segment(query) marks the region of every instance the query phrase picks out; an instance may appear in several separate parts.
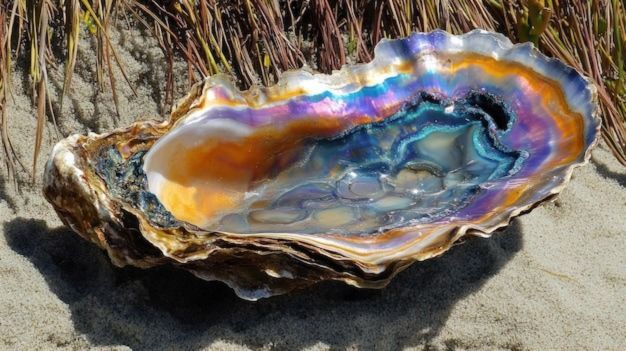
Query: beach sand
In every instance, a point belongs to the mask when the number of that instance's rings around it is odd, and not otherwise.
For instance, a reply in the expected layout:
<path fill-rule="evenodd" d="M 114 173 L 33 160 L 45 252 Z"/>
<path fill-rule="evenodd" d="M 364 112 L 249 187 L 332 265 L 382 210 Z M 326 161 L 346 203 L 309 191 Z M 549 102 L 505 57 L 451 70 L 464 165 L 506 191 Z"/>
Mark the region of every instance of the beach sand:
<path fill-rule="evenodd" d="M 513 221 L 509 227 L 488 239 L 473 239 L 453 248 L 441 257 L 412 265 L 383 290 L 360 290 L 336 283 L 324 283 L 302 291 L 255 302 L 240 300 L 225 284 L 203 281 L 170 266 L 147 270 L 114 267 L 105 254 L 64 227 L 41 193 L 41 171 L 56 136 L 52 124 L 48 123 L 35 186 L 24 180 L 18 193 L 3 170 L 0 174 L 0 350 L 88 349 L 145 350 L 343 349 L 384 350 L 406 349 L 427 350 L 507 349 L 520 350 L 618 350 L 626 348 L 626 172 L 602 143 L 594 152 L 590 164 L 576 170 L 572 180 L 556 202 L 548 203 Z M 102 132 L 145 118 L 163 118 L 162 91 L 165 64 L 156 43 L 137 31 L 120 31 L 112 35 L 138 96 L 134 96 L 118 73 L 121 118 L 117 118 L 109 89 L 98 95 L 96 82 L 93 40 L 83 33 L 73 87 L 62 112 L 58 110 L 63 64 L 49 72 L 52 99 L 61 136 L 89 131 Z M 24 63 L 17 63 L 14 81 L 15 98 L 10 105 L 10 134 L 20 158 L 29 166 L 34 146 L 35 117 Z M 188 88 L 183 63 L 177 63 L 178 97 Z"/>

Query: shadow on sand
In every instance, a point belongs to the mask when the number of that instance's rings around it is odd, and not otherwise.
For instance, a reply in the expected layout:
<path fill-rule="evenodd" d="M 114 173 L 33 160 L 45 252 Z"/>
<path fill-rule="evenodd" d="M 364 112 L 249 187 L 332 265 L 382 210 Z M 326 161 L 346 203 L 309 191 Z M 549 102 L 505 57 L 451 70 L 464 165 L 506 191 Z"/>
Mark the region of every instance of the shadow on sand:
<path fill-rule="evenodd" d="M 614 180 L 623 187 L 626 187 L 626 174 L 610 170 L 608 166 L 603 162 L 597 159 L 592 158 L 591 162 L 595 167 L 599 174 L 605 178 Z"/>
<path fill-rule="evenodd" d="M 16 206 L 15 202 L 12 197 L 8 195 L 7 188 L 7 186 L 11 186 L 13 184 L 6 184 L 8 183 L 5 179 L 5 174 L 1 173 L 0 174 L 0 201 L 5 201 L 11 210 L 15 210 Z"/>
<path fill-rule="evenodd" d="M 442 257 L 415 264 L 399 275 L 385 290 L 360 290 L 337 283 L 323 283 L 303 291 L 254 302 L 241 301 L 226 285 L 215 282 L 204 282 L 183 271 L 170 267 L 163 267 L 146 270 L 113 267 L 104 253 L 64 227 L 49 229 L 42 220 L 18 218 L 6 224 L 5 236 L 12 249 L 31 260 L 45 278 L 52 291 L 69 306 L 75 328 L 93 343 L 101 345 L 127 345 L 134 349 L 197 349 L 218 341 L 256 348 L 267 345 L 277 349 L 297 349 L 323 342 L 337 348 L 353 347 L 380 350 L 428 344 L 445 323 L 452 308 L 457 301 L 477 290 L 493 275 L 497 273 L 522 247 L 522 227 L 515 219 L 507 229 L 490 239 L 474 239 L 456 247 Z M 457 340 L 449 340 L 452 349 L 460 345 Z"/>

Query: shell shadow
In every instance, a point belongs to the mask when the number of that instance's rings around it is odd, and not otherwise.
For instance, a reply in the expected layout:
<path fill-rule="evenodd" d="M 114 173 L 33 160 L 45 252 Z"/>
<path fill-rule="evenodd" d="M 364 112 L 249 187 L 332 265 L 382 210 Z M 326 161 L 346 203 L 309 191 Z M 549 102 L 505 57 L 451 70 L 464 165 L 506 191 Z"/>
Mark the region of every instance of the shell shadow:
<path fill-rule="evenodd" d="M 338 283 L 323 283 L 305 290 L 256 302 L 240 301 L 229 288 L 220 283 L 202 281 L 183 271 L 172 267 L 162 267 L 146 270 L 113 267 L 104 253 L 64 227 L 50 228 L 41 220 L 17 218 L 5 224 L 5 236 L 10 248 L 28 258 L 45 278 L 52 291 L 69 306 L 75 328 L 93 343 L 101 345 L 127 345 L 134 349 L 198 349 L 216 342 L 243 345 L 251 348 L 268 347 L 279 349 L 297 349 L 313 346 L 321 342 L 336 348 L 356 347 L 360 349 L 381 350 L 428 344 L 439 332 L 457 301 L 477 290 L 506 264 L 523 246 L 521 223 L 515 219 L 508 228 L 489 239 L 473 239 L 457 246 L 441 257 L 412 265 L 383 290 L 361 290 Z M 459 346 L 459 340 L 448 340 L 451 344 Z"/>
<path fill-rule="evenodd" d="M 592 158 L 592 163 L 595 167 L 598 173 L 605 178 L 614 180 L 623 187 L 626 187 L 626 175 L 625 173 L 613 171 L 602 161 Z"/>
<path fill-rule="evenodd" d="M 4 177 L 3 174 L 0 174 L 0 201 L 5 201 L 10 210 L 15 210 L 16 206 L 15 202 L 12 197 L 8 195 L 7 188 L 7 182 Z"/>

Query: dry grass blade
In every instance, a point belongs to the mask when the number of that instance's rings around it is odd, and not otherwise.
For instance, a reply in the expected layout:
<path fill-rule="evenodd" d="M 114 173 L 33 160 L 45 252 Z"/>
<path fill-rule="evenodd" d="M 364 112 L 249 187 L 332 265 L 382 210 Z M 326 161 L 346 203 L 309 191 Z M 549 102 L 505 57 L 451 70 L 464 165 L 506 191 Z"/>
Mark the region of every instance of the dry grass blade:
<path fill-rule="evenodd" d="M 174 82 L 173 66 L 174 64 L 174 47 L 184 48 L 177 35 L 172 30 L 170 23 L 170 19 L 166 17 L 162 19 L 151 9 L 143 4 L 136 2 L 123 2 L 124 10 L 128 11 L 137 20 L 152 31 L 160 46 L 163 52 L 168 64 L 166 72 L 167 77 L 166 79 L 165 96 L 164 100 L 166 106 L 171 106 L 173 102 Z M 180 50 L 183 56 L 190 66 L 194 58 L 187 50 Z M 165 11 L 162 7 L 160 11 Z M 150 24 L 148 21 L 154 21 Z M 194 79 L 190 78 L 190 81 Z"/>
<path fill-rule="evenodd" d="M 113 49 L 107 42 L 103 42 L 102 38 L 104 37 L 103 31 L 108 29 L 110 22 L 113 5 L 112 0 L 105 0 L 104 4 L 98 7 L 100 17 L 103 24 L 103 28 L 98 28 L 97 33 L 99 40 L 99 57 L 104 59 L 104 66 L 106 66 L 113 100 L 118 118 L 120 117 L 119 106 L 119 102 L 116 85 L 116 80 L 113 71 L 110 52 L 109 51 Z M 137 95 L 135 91 L 131 84 L 132 91 Z"/>
<path fill-rule="evenodd" d="M 15 153 L 12 147 L 8 133 L 7 106 L 9 92 L 10 72 L 11 63 L 10 60 L 10 45 L 8 9 L 4 5 L 0 5 L 0 116 L 1 138 L 2 146 L 5 156 L 5 162 L 10 178 L 15 179 L 15 163 L 14 161 Z"/>
<path fill-rule="evenodd" d="M 346 63 L 346 54 L 342 34 L 338 26 L 335 14 L 328 0 L 316 0 L 314 3 L 314 11 L 320 30 L 318 34 L 319 48 L 319 66 L 321 70 L 327 72 L 335 69 L 339 69 L 342 65 Z"/>
<path fill-rule="evenodd" d="M 349 54 L 350 52 L 350 43 L 354 43 L 354 50 L 356 55 L 360 61 L 369 61 L 373 58 L 366 45 L 366 43 L 363 37 L 363 14 L 362 10 L 357 16 L 357 4 L 352 0 L 345 0 L 346 10 L 350 27 L 350 38 L 348 46 Z"/>
<path fill-rule="evenodd" d="M 254 4 L 259 19 L 258 23 L 260 31 L 260 38 L 266 51 L 263 57 L 264 59 L 263 65 L 272 69 L 275 76 L 280 77 L 281 72 L 288 69 L 296 68 L 302 65 L 305 61 L 302 53 L 291 44 L 285 33 L 285 26 L 282 18 L 281 11 L 276 2 L 272 1 L 266 3 L 261 1 L 255 1 Z"/>
<path fill-rule="evenodd" d="M 31 24 L 31 59 L 31 77 L 37 90 L 36 95 L 37 117 L 36 135 L 32 169 L 32 181 L 35 182 L 36 168 L 39 154 L 40 154 L 44 128 L 46 119 L 47 91 L 48 78 L 47 75 L 47 55 L 50 49 L 49 36 L 50 23 L 54 6 L 51 0 L 41 0 L 39 6 L 35 9 L 34 20 Z"/>
<path fill-rule="evenodd" d="M 80 29 L 80 16 L 81 12 L 80 5 L 78 0 L 65 0 L 64 10 L 65 10 L 66 21 L 65 25 L 66 43 L 66 52 L 65 71 L 59 110 L 63 112 L 63 101 L 68 89 L 70 88 L 76 62 Z"/>
<path fill-rule="evenodd" d="M 105 0 L 104 4 L 99 0 L 93 0 L 93 5 L 87 0 L 80 0 L 82 4 L 95 23 L 97 27 L 98 50 L 99 56 L 97 63 L 100 68 L 98 70 L 98 79 L 101 85 L 103 84 L 103 78 L 102 67 L 106 65 L 108 68 L 110 82 L 116 110 L 119 117 L 119 109 L 117 95 L 115 87 L 115 79 L 112 73 L 112 67 L 110 57 L 112 55 L 123 77 L 131 89 L 134 95 L 137 96 L 136 90 L 130 81 L 120 58 L 112 44 L 108 34 L 108 27 L 112 13 L 113 0 Z M 98 13 L 95 12 L 97 8 Z"/>
<path fill-rule="evenodd" d="M 14 28 L 16 23 L 18 37 L 17 42 L 19 43 L 21 39 L 21 35 L 24 23 L 23 19 L 26 9 L 26 4 L 24 0 L 13 1 L 12 6 L 8 3 L 4 4 L 0 4 L 0 127 L 1 141 L 7 167 L 9 178 L 13 180 L 14 186 L 17 186 L 16 165 L 20 165 L 23 170 L 25 168 L 16 153 L 9 136 L 8 127 L 8 104 L 12 95 L 11 76 L 12 78 L 12 62 L 11 47 L 14 37 Z"/>

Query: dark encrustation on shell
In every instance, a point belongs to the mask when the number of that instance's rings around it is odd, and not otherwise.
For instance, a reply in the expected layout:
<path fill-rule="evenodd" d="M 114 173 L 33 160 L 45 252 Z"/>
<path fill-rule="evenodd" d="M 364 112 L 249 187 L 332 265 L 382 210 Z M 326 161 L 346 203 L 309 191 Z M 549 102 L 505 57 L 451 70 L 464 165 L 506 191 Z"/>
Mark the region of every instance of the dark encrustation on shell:
<path fill-rule="evenodd" d="M 573 168 L 586 162 L 599 133 L 600 121 L 596 115 L 595 88 L 573 69 L 556 60 L 546 58 L 529 44 L 513 45 L 502 35 L 477 30 L 457 37 L 441 31 L 418 33 L 404 39 L 382 41 L 376 48 L 376 58 L 368 64 L 347 66 L 329 76 L 301 71 L 286 72 L 278 85 L 241 92 L 223 77 L 213 77 L 196 86 L 173 109 L 170 119 L 164 122 L 143 121 L 105 134 L 73 135 L 55 145 L 44 175 L 44 192 L 65 224 L 88 240 L 105 249 L 116 266 L 131 265 L 144 268 L 170 263 L 188 270 L 203 279 L 224 281 L 241 297 L 252 300 L 286 292 L 324 280 L 338 280 L 360 287 L 383 288 L 395 274 L 414 261 L 439 255 L 465 235 L 489 236 L 493 231 L 508 224 L 509 220 L 559 193 L 569 179 Z"/>

